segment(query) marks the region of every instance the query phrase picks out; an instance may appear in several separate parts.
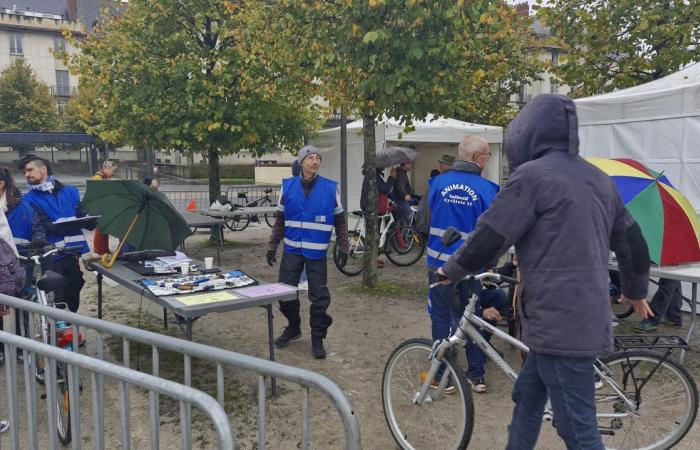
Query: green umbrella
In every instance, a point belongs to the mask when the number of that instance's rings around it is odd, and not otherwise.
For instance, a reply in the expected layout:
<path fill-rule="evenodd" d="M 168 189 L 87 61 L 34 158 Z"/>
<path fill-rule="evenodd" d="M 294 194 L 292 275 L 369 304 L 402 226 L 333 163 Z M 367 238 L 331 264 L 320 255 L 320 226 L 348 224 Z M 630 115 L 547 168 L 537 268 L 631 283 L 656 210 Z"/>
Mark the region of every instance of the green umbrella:
<path fill-rule="evenodd" d="M 192 234 L 190 228 L 184 219 L 172 205 L 165 195 L 150 187 L 138 182 L 122 180 L 88 180 L 86 193 L 81 203 L 82 210 L 93 215 L 100 215 L 97 225 L 99 229 L 103 233 L 121 237 L 122 243 L 111 257 L 111 261 L 107 264 L 107 258 L 103 256 L 103 264 L 109 267 L 113 264 L 125 241 L 133 245 L 137 250 L 156 249 L 172 251 Z"/>

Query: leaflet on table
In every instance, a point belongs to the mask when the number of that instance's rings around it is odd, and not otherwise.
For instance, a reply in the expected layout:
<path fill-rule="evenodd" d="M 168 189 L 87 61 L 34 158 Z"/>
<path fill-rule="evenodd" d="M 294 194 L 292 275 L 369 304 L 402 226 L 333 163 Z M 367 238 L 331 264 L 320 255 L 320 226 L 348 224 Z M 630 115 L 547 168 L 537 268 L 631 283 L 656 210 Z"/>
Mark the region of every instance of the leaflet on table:
<path fill-rule="evenodd" d="M 146 279 L 141 282 L 149 291 L 158 296 L 164 296 L 197 292 L 202 292 L 236 288 L 253 285 L 256 281 L 241 271 L 231 271 L 223 273 L 200 275 L 174 276 L 157 279 Z"/>
<path fill-rule="evenodd" d="M 154 260 L 150 261 L 144 261 L 144 267 L 165 268 L 171 267 L 173 266 L 177 266 L 182 263 L 192 261 L 186 254 L 176 251 L 174 256 L 165 256 L 159 257 Z"/>
<path fill-rule="evenodd" d="M 52 224 L 63 224 L 78 223 L 95 219 L 99 219 L 102 215 L 85 215 L 87 216 L 79 217 L 74 216 L 66 217 L 61 217 L 55 220 Z"/>

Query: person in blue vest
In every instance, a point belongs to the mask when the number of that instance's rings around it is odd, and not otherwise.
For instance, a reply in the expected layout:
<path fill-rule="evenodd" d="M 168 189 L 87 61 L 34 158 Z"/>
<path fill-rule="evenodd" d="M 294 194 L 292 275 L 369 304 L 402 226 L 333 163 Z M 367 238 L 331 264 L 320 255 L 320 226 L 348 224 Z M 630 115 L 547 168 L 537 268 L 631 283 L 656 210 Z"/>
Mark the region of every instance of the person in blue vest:
<path fill-rule="evenodd" d="M 473 231 L 480 215 L 488 209 L 498 191 L 498 185 L 480 176 L 481 172 L 490 157 L 488 142 L 477 136 L 472 135 L 464 137 L 459 145 L 459 158 L 454 162 L 452 169 L 429 180 L 426 222 L 430 224 L 429 231 L 427 259 L 431 284 L 438 280 L 435 273 L 464 242 L 464 238 Z M 451 286 L 439 285 L 431 289 L 429 293 L 433 340 L 440 340 L 446 338 L 455 330 L 470 295 L 474 292 L 481 296 L 481 287 L 479 281 L 471 283 L 462 283 L 459 295 L 461 310 L 451 307 Z M 468 343 L 466 352 L 469 368 L 467 375 L 474 391 L 480 393 L 486 391 L 484 366 L 486 358 L 482 351 L 473 343 Z M 493 321 L 500 319 L 499 310 L 504 308 L 505 296 L 488 295 L 489 304 L 477 306 L 477 314 L 483 315 L 484 319 Z M 447 248 L 443 248 L 441 237 L 445 230 L 452 226 L 462 233 L 463 238 Z M 449 386 L 448 390 L 453 390 L 454 386 Z"/>
<path fill-rule="evenodd" d="M 267 262 L 271 267 L 276 261 L 276 250 L 282 240 L 284 245 L 278 281 L 296 287 L 305 266 L 308 282 L 308 294 L 310 302 L 310 323 L 313 357 L 320 359 L 325 358 L 327 353 L 323 343 L 332 320 L 327 312 L 330 302 L 330 293 L 327 287 L 327 253 L 334 226 L 340 251 L 341 265 L 346 261 L 349 248 L 346 217 L 338 194 L 336 182 L 318 175 L 321 163 L 321 156 L 317 148 L 308 145 L 299 150 L 298 161 L 301 169 L 300 174 L 283 180 L 279 204 L 266 255 Z M 289 322 L 282 335 L 275 340 L 276 347 L 286 347 L 291 341 L 301 338 L 300 304 L 299 299 L 280 303 L 280 310 Z"/>
<path fill-rule="evenodd" d="M 23 201 L 33 209 L 33 213 L 38 216 L 46 231 L 46 241 L 50 244 L 67 246 L 78 249 L 80 254 L 89 252 L 89 246 L 79 226 L 66 224 L 57 224 L 56 220 L 74 217 L 79 217 L 83 215 L 79 209 L 80 197 L 77 188 L 62 183 L 53 177 L 49 161 L 36 155 L 29 154 L 19 161 L 19 168 L 23 171 L 28 183 L 28 190 L 23 197 Z M 67 278 L 69 282 L 67 287 L 56 292 L 55 303 L 65 303 L 70 311 L 77 312 L 80 300 L 80 292 L 85 282 L 76 255 L 69 254 L 57 258 L 53 260 L 51 269 Z M 31 240 L 38 240 L 32 235 Z"/>

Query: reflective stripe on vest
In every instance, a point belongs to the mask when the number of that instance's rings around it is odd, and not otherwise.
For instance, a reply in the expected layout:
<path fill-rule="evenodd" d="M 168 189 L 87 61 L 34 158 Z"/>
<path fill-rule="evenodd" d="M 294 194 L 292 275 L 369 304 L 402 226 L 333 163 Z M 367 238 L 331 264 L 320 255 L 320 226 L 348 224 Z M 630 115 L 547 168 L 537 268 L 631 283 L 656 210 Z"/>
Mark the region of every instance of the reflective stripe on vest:
<path fill-rule="evenodd" d="M 323 244 L 313 243 L 309 242 L 305 242 L 295 241 L 284 237 L 284 244 L 292 247 L 301 249 L 320 250 L 325 251 L 329 247 L 329 243 Z"/>
<path fill-rule="evenodd" d="M 316 230 L 325 231 L 331 232 L 333 228 L 333 225 L 311 222 L 306 222 L 289 220 L 285 220 L 285 227 L 290 227 L 295 228 Z"/>

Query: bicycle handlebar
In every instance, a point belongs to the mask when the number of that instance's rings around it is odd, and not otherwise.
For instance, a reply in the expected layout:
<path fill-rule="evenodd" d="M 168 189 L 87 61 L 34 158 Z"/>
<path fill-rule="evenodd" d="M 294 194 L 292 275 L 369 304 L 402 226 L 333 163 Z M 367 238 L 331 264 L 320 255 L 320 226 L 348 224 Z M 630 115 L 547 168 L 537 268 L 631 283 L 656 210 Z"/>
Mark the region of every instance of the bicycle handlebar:
<path fill-rule="evenodd" d="M 477 280 L 481 281 L 486 279 L 500 283 L 502 282 L 512 284 L 517 284 L 518 280 L 514 278 L 497 273 L 493 272 L 485 272 L 478 274 L 470 274 L 466 276 L 459 280 L 459 282 L 464 281 L 468 281 Z M 437 286 L 441 284 L 448 278 L 435 272 L 439 280 L 433 283 L 428 287 L 432 288 Z"/>
<path fill-rule="evenodd" d="M 18 248 L 19 255 L 18 259 L 26 261 L 34 259 L 34 258 L 43 259 L 53 255 L 68 254 L 79 254 L 82 249 L 82 246 L 57 246 L 53 244 L 47 245 L 31 245 Z"/>

